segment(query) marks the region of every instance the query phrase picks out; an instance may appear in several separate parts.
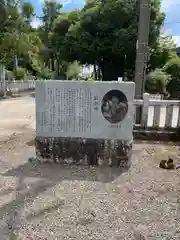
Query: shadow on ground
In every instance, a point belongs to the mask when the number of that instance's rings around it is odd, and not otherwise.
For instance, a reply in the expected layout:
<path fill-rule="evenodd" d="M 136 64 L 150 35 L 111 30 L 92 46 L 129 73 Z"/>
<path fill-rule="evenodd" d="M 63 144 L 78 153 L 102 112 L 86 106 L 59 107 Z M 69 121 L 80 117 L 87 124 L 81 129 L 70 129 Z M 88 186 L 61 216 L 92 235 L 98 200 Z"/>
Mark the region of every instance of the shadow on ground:
<path fill-rule="evenodd" d="M 106 183 L 114 180 L 121 175 L 123 171 L 117 168 L 103 167 L 94 167 L 94 168 L 82 166 L 67 166 L 59 164 L 51 163 L 42 164 L 32 163 L 28 162 L 14 169 L 9 170 L 1 175 L 4 176 L 16 177 L 18 180 L 16 189 L 9 188 L 1 192 L 1 196 L 11 193 L 15 194 L 13 200 L 6 204 L 0 206 L 0 221 L 2 221 L 4 215 L 7 219 L 4 221 L 0 230 L 0 235 L 3 236 L 2 239 L 15 239 L 13 240 L 19 239 L 18 234 L 20 227 L 22 223 L 22 213 L 28 200 L 28 205 L 32 205 L 35 199 L 41 194 L 54 186 L 64 180 L 75 181 L 73 180 L 84 181 L 98 181 Z M 42 216 L 47 213 L 53 212 L 58 209 L 63 207 L 64 203 L 62 199 L 59 199 L 58 201 L 43 209 L 37 212 L 31 212 L 25 217 L 24 221 L 30 220 L 35 217 Z M 26 182 L 24 181 L 29 178 L 35 178 L 35 183 L 31 183 L 28 187 Z"/>
<path fill-rule="evenodd" d="M 31 140 L 27 142 L 26 143 L 27 146 L 31 146 L 31 147 L 35 145 L 35 140 L 33 140 L 35 139 Z"/>
<path fill-rule="evenodd" d="M 52 182 L 43 181 L 39 181 L 31 185 L 31 186 L 27 191 L 27 186 L 25 186 L 24 182 L 24 178 L 22 175 L 18 180 L 17 188 L 12 191 L 15 195 L 13 200 L 6 204 L 1 206 L 0 209 L 0 221 L 2 221 L 0 231 L 1 239 L 11 239 L 15 240 L 19 239 L 18 232 L 22 224 L 23 219 L 22 218 L 22 213 L 24 209 L 26 203 L 28 202 L 29 205 L 32 205 L 36 197 L 50 188 L 54 185 Z M 31 219 L 34 215 L 32 212 L 29 216 Z M 42 214 L 47 209 L 43 209 L 42 213 L 35 213 L 38 214 Z M 52 209 L 47 210 L 50 212 L 51 210 Z"/>
<path fill-rule="evenodd" d="M 98 167 L 78 166 L 73 165 L 71 166 L 61 164 L 51 163 L 39 164 L 41 163 L 29 163 L 29 162 L 23 165 L 22 165 L 17 168 L 10 170 L 4 173 L 3 176 L 11 176 L 27 178 L 28 177 L 42 178 L 52 182 L 55 184 L 60 181 L 67 180 L 73 181 L 77 180 L 82 181 L 96 181 L 105 182 L 105 183 L 113 181 L 122 174 L 126 170 L 121 170 L 120 168 L 108 167 L 101 167 L 103 166 Z"/>

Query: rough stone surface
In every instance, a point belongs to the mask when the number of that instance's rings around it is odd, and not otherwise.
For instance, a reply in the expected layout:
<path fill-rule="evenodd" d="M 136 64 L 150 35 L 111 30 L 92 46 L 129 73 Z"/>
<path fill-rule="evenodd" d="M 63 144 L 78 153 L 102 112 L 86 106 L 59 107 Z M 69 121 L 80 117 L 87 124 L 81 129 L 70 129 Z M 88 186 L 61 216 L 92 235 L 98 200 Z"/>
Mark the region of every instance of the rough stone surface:
<path fill-rule="evenodd" d="M 132 141 L 123 141 L 105 140 L 91 139 L 69 138 L 54 138 L 36 137 L 35 142 L 37 159 L 42 162 L 52 162 L 72 164 L 99 165 L 103 165 L 116 167 L 129 168 L 131 164 Z"/>

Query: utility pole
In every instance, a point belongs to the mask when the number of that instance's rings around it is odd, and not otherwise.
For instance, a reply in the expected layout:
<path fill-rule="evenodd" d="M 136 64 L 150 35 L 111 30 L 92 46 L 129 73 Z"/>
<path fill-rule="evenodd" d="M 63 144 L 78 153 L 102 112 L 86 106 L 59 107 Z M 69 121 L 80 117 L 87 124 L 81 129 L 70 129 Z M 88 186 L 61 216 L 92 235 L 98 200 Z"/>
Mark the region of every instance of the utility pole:
<path fill-rule="evenodd" d="M 137 0 L 140 9 L 139 18 L 138 32 L 137 49 L 136 55 L 135 72 L 135 85 L 136 83 L 135 92 L 135 96 L 137 99 L 141 99 L 144 91 L 145 75 L 145 74 L 147 63 L 149 56 L 149 50 L 148 45 L 150 28 L 150 24 L 151 4 L 151 0 Z"/>

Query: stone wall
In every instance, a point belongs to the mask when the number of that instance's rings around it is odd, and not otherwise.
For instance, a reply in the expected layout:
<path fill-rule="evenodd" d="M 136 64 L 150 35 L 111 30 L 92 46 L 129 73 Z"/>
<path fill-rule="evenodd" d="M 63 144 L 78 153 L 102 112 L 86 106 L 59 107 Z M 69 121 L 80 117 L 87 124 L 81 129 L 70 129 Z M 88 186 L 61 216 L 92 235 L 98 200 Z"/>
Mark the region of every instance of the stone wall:
<path fill-rule="evenodd" d="M 99 165 L 124 168 L 129 168 L 131 164 L 132 145 L 132 141 L 108 140 L 92 139 L 70 138 L 64 138 L 58 137 L 54 138 L 48 137 L 36 137 L 35 142 L 37 159 L 41 162 L 53 162 L 67 164 L 71 164 L 94 165 Z"/>

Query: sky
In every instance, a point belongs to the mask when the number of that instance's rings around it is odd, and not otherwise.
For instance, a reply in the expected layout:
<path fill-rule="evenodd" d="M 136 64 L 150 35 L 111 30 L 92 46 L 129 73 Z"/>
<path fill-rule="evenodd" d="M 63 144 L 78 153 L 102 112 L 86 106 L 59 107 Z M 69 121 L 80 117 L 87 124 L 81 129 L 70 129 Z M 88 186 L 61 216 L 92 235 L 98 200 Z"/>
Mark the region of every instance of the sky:
<path fill-rule="evenodd" d="M 180 0 L 162 0 L 162 11 L 166 13 L 166 17 L 165 22 L 163 28 L 163 34 L 173 36 L 173 38 L 178 46 L 180 46 L 180 17 L 179 12 L 180 14 Z M 74 9 L 83 7 L 84 1 L 85 0 L 59 0 L 60 3 L 64 4 L 64 8 L 66 11 L 70 11 Z M 45 0 L 28 0 L 31 1 L 35 9 L 37 15 L 40 16 L 42 12 L 42 8 L 43 2 Z M 34 19 L 33 24 L 34 27 L 37 27 L 39 25 L 39 21 L 36 19 Z"/>
<path fill-rule="evenodd" d="M 178 47 L 180 46 L 180 14 L 179 16 L 180 10 L 180 0 L 163 0 L 162 3 L 162 11 L 166 13 L 166 17 L 164 25 L 163 30 L 166 35 L 172 35 Z"/>

